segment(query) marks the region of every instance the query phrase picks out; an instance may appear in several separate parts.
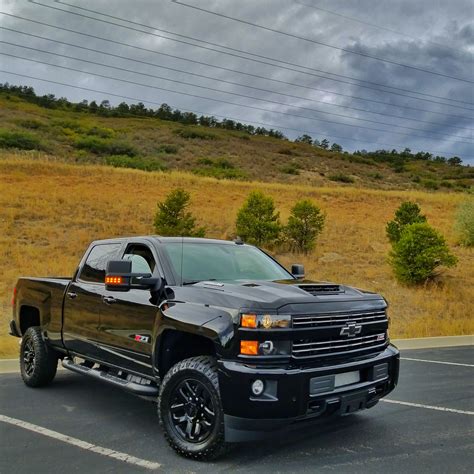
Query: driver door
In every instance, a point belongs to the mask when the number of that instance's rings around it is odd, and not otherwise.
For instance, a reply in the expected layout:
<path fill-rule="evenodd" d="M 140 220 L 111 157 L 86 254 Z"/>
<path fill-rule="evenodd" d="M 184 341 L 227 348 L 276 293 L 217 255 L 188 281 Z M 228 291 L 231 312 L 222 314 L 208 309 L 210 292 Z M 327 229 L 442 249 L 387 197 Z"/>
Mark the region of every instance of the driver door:
<path fill-rule="evenodd" d="M 135 372 L 152 375 L 152 334 L 159 311 L 158 307 L 150 302 L 151 295 L 149 290 L 134 288 L 126 292 L 109 291 L 105 289 L 100 307 L 99 339 L 102 352 L 102 358 L 113 364 Z M 129 243 L 125 249 L 122 259 L 128 259 L 132 261 L 132 273 L 149 273 L 153 275 L 160 275 L 154 251 L 147 245 L 142 243 Z"/>

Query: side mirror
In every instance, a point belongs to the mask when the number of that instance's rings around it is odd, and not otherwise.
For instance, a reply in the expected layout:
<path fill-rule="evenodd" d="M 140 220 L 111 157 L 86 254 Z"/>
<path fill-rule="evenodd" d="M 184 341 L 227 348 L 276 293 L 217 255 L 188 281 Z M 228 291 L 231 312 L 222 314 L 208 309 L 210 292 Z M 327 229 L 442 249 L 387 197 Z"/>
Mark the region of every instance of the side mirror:
<path fill-rule="evenodd" d="M 295 278 L 300 279 L 304 279 L 305 277 L 305 273 L 304 266 L 300 264 L 293 264 L 291 267 L 291 273 Z"/>
<path fill-rule="evenodd" d="M 131 279 L 132 262 L 129 260 L 118 260 L 116 261 L 111 261 L 107 262 L 106 271 L 105 282 L 105 286 L 106 290 L 113 291 L 127 291 L 130 289 Z"/>
<path fill-rule="evenodd" d="M 106 267 L 105 286 L 107 291 L 128 291 L 132 288 L 143 289 L 147 289 L 154 291 L 161 289 L 163 282 L 160 277 L 153 277 L 148 273 L 132 273 L 132 260 L 117 260 L 115 261 L 109 261 Z"/>

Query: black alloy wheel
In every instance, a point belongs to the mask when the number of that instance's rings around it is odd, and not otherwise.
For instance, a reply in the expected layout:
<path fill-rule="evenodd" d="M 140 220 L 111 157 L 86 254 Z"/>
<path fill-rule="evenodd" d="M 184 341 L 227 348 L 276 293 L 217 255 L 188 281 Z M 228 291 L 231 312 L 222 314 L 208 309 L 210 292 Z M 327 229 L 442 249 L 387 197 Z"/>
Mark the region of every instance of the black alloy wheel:
<path fill-rule="evenodd" d="M 41 329 L 35 326 L 27 329 L 23 334 L 20 349 L 20 368 L 22 378 L 25 384 L 31 387 L 39 387 L 47 385 L 53 380 L 56 374 L 58 361 L 58 354 L 50 347 L 46 343 L 42 336 Z"/>
<path fill-rule="evenodd" d="M 193 443 L 200 443 L 206 440 L 211 434 L 215 425 L 216 417 L 215 409 L 211 394 L 205 385 L 198 380 L 194 379 L 183 379 L 173 390 L 170 399 L 169 415 L 171 424 L 178 435 L 185 441 Z"/>
<path fill-rule="evenodd" d="M 211 460 L 222 454 L 228 446 L 224 438 L 224 415 L 220 395 L 216 360 L 210 356 L 197 356 L 177 362 L 166 374 L 162 381 L 158 403 L 158 413 L 161 425 L 166 439 L 172 448 L 180 455 L 199 460 Z"/>
<path fill-rule="evenodd" d="M 31 339 L 26 339 L 25 343 L 22 356 L 23 358 L 24 370 L 27 376 L 31 376 L 33 373 L 35 368 L 36 358 L 33 342 Z"/>

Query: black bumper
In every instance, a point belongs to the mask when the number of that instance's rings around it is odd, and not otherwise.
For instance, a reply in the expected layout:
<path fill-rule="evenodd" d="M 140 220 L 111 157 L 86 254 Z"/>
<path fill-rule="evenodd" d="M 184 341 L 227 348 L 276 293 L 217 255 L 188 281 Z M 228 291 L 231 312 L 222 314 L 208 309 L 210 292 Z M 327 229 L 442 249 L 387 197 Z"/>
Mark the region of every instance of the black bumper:
<path fill-rule="evenodd" d="M 225 417 L 225 430 L 226 440 L 230 442 L 249 441 L 263 438 L 278 431 L 329 415 L 343 415 L 374 406 L 380 398 L 384 397 L 394 389 L 398 381 L 399 363 L 399 351 L 391 344 L 386 350 L 375 357 L 354 362 L 328 366 L 305 368 L 265 368 L 245 365 L 237 362 L 220 361 L 219 381 Z M 334 387 L 335 375 L 348 373 L 359 371 L 360 380 L 356 383 Z M 262 396 L 256 397 L 251 393 L 251 384 L 257 379 L 263 380 L 266 388 Z"/>

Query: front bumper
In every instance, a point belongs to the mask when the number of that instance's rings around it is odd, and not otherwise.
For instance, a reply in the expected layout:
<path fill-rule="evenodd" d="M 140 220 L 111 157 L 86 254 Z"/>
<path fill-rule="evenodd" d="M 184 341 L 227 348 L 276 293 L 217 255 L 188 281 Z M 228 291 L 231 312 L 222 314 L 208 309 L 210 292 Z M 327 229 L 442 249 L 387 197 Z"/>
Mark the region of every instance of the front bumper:
<path fill-rule="evenodd" d="M 259 439 L 277 431 L 324 416 L 335 414 L 347 414 L 361 409 L 370 408 L 394 389 L 398 381 L 399 365 L 399 350 L 390 344 L 383 352 L 372 358 L 335 365 L 305 368 L 269 368 L 252 366 L 237 362 L 227 361 L 219 361 L 219 381 L 225 419 L 225 428 L 226 440 L 230 442 L 247 441 Z M 335 387 L 330 383 L 336 374 L 342 374 L 359 370 L 360 380 L 356 383 Z M 251 383 L 257 379 L 264 380 L 266 388 L 264 394 L 259 397 L 254 396 L 251 391 Z"/>

